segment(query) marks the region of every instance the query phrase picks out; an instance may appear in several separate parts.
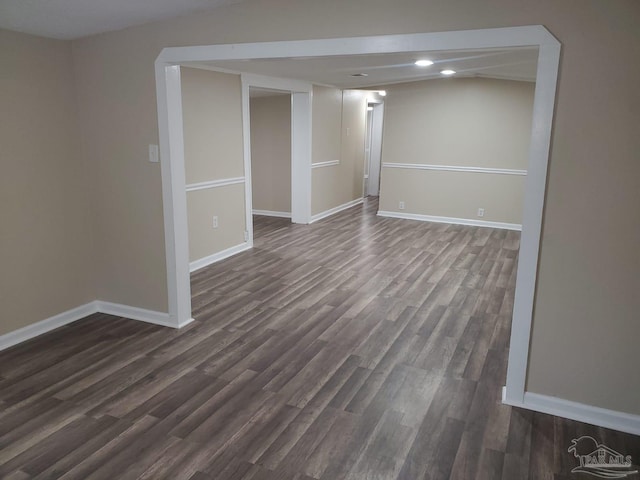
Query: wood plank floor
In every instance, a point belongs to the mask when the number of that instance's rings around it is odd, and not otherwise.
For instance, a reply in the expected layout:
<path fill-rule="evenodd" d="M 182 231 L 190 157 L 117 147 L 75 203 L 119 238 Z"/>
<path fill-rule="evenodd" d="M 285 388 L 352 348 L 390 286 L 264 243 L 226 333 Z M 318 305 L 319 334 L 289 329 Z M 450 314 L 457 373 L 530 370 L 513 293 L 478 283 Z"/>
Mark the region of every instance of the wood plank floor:
<path fill-rule="evenodd" d="M 310 226 L 292 225 L 287 220 L 256 217 L 256 248 L 198 272 L 191 278 L 195 322 L 178 331 L 105 315 L 91 317 L 0 353 L 0 479 L 189 479 L 193 480 L 488 479 L 586 479 L 570 472 L 577 462 L 567 451 L 572 438 L 588 435 L 640 461 L 640 438 L 502 405 L 499 394 L 505 379 L 519 233 L 501 230 L 427 223 L 375 217 L 376 201 L 370 201 Z"/>

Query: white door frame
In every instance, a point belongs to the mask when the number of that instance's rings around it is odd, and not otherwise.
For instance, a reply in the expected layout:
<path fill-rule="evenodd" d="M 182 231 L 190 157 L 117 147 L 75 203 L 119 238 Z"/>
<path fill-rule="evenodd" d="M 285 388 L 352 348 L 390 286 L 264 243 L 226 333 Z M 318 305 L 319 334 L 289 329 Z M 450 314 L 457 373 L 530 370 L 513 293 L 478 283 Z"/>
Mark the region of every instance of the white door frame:
<path fill-rule="evenodd" d="M 371 132 L 372 130 L 372 108 L 368 104 L 367 109 L 366 125 L 365 142 L 365 169 L 363 179 L 363 193 L 365 197 L 369 195 L 368 186 L 369 184 L 370 164 Z"/>
<path fill-rule="evenodd" d="M 380 196 L 380 178 L 382 162 L 382 134 L 384 114 L 384 101 L 373 105 L 373 109 L 371 113 L 371 132 L 369 158 L 368 187 L 368 195 Z"/>
<path fill-rule="evenodd" d="M 216 45 L 164 48 L 155 62 L 164 211 L 169 315 L 174 325 L 178 327 L 190 321 L 191 313 L 186 202 L 179 65 L 188 62 L 204 62 L 217 60 L 335 56 L 407 52 L 521 47 L 532 46 L 539 48 L 528 171 L 525 186 L 523 221 L 516 285 L 507 378 L 504 400 L 508 404 L 523 405 L 524 398 L 545 192 L 561 43 L 542 25 L 475 30 L 398 35 Z M 311 119 L 307 118 L 308 124 L 300 125 L 310 137 Z M 304 179 L 310 184 L 293 188 L 310 188 L 311 172 Z"/>
<path fill-rule="evenodd" d="M 263 88 L 291 92 L 291 222 L 309 224 L 311 216 L 311 108 L 312 83 L 252 74 L 241 73 L 242 94 L 244 161 L 245 183 L 246 230 L 248 234 L 248 244 L 253 245 L 251 153 L 250 114 L 250 87 Z"/>

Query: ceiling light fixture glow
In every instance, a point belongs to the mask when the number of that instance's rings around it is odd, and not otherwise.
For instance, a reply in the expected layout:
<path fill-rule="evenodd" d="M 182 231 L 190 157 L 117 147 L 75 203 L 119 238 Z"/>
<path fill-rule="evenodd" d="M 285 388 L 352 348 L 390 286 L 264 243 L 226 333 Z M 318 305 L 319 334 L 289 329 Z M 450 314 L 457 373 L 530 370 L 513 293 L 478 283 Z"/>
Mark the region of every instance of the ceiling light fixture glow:
<path fill-rule="evenodd" d="M 415 64 L 416 66 L 425 67 L 433 65 L 434 62 L 430 60 L 426 59 L 423 59 L 415 61 Z"/>
<path fill-rule="evenodd" d="M 440 72 L 442 75 L 449 76 L 454 75 L 456 72 L 453 70 L 449 69 L 445 69 Z"/>
<path fill-rule="evenodd" d="M 377 92 L 380 96 L 384 96 L 383 97 L 387 95 L 387 92 L 385 90 L 381 90 Z"/>

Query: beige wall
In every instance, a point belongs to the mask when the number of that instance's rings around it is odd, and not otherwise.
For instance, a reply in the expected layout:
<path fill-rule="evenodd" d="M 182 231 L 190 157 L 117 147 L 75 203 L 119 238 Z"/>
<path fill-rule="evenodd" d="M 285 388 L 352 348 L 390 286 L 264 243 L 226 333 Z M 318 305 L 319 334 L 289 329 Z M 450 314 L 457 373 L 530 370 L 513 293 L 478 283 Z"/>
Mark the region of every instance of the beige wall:
<path fill-rule="evenodd" d="M 161 311 L 166 309 L 166 296 L 160 168 L 146 162 L 147 144 L 158 142 L 153 61 L 164 46 L 193 45 L 365 35 L 447 31 L 538 24 L 545 25 L 563 45 L 536 294 L 528 388 L 534 392 L 640 414 L 640 381 L 634 361 L 640 336 L 639 255 L 635 254 L 640 241 L 640 222 L 636 221 L 640 202 L 639 122 L 640 100 L 637 91 L 640 65 L 630 60 L 638 56 L 640 5 L 636 0 L 605 2 L 598 0 L 540 0 L 536 2 L 412 0 L 391 3 L 381 0 L 323 1 L 249 0 L 212 11 L 72 42 L 81 120 L 80 134 L 84 139 L 83 160 L 93 173 L 94 216 L 97 222 L 95 267 L 101 298 Z M 332 22 L 317 21 L 333 11 Z"/>
<path fill-rule="evenodd" d="M 240 177 L 244 176 L 241 89 L 240 76 L 200 69 L 182 67 L 181 74 L 186 183 L 189 184 L 222 179 Z"/>
<path fill-rule="evenodd" d="M 259 210 L 291 213 L 291 95 L 276 95 L 272 96 L 252 98 L 250 102 L 252 191 L 253 210 Z"/>
<path fill-rule="evenodd" d="M 69 43 L 0 30 L 0 193 L 0 306 L 0 335 L 55 315 L 95 299 L 90 209 L 88 191 L 93 186 L 86 174 L 85 164 L 79 160 L 77 145 L 77 124 L 71 49 Z"/>
<path fill-rule="evenodd" d="M 358 90 L 344 90 L 343 95 L 341 161 L 341 176 L 345 182 L 343 203 L 363 197 L 364 189 L 364 173 L 367 101 L 367 92 Z"/>
<path fill-rule="evenodd" d="M 339 159 L 339 164 L 312 169 L 312 215 L 321 213 L 362 197 L 364 165 L 364 141 L 366 122 L 366 98 L 364 93 L 360 91 L 341 90 L 314 85 L 312 111 L 312 163 L 319 163 Z"/>
<path fill-rule="evenodd" d="M 187 184 L 242 177 L 244 173 L 241 90 L 240 76 L 192 68 L 181 68 L 181 75 L 184 141 L 185 147 L 185 171 Z M 189 261 L 198 260 L 244 242 L 245 214 L 244 184 L 225 186 L 187 192 L 187 200 L 189 239 Z M 213 228 L 213 216 L 218 216 L 218 228 Z"/>
<path fill-rule="evenodd" d="M 190 261 L 201 259 L 228 248 L 244 243 L 245 213 L 244 185 L 239 184 L 193 191 L 188 193 L 187 197 Z M 214 215 L 218 216 L 219 227 L 215 230 L 212 226 L 212 219 Z"/>
<path fill-rule="evenodd" d="M 464 172 L 437 171 L 391 168 L 384 168 L 381 183 L 379 210 L 424 215 L 428 215 L 461 219 L 472 219 L 513 224 L 521 224 L 522 218 L 523 197 L 525 176 L 483 174 Z M 481 219 L 476 216 L 478 208 L 485 208 L 485 215 Z M 405 210 L 398 209 L 400 200 L 405 202 Z"/>
<path fill-rule="evenodd" d="M 339 89 L 314 85 L 312 97 L 312 163 L 318 163 L 335 160 L 339 160 L 341 153 L 341 133 L 342 111 L 342 91 Z"/>
<path fill-rule="evenodd" d="M 534 83 L 478 78 L 450 78 L 386 86 L 382 162 L 526 170 L 530 140 L 534 89 Z M 390 168 L 381 168 L 380 210 L 399 212 L 399 202 L 404 200 L 406 213 L 521 224 L 525 177 L 513 175 Z M 484 208 L 484 218 L 477 217 L 478 208 Z"/>

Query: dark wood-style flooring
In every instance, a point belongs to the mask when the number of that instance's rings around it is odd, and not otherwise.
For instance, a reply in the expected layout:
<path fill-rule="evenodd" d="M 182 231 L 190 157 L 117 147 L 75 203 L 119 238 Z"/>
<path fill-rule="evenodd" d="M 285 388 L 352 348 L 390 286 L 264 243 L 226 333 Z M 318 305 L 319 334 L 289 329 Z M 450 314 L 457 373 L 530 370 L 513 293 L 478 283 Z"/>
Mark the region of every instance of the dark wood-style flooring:
<path fill-rule="evenodd" d="M 283 219 L 256 218 L 256 248 L 198 272 L 191 277 L 195 322 L 179 331 L 99 314 L 0 353 L 0 479 L 45 479 L 338 480 L 447 479 L 589 479 L 570 473 L 577 461 L 567 450 L 572 439 L 586 434 L 640 461 L 640 438 L 502 405 L 499 398 L 505 377 L 519 238 L 516 232 L 375 217 L 376 201 L 371 199 L 362 207 L 356 207 L 310 226 L 292 225 Z"/>

